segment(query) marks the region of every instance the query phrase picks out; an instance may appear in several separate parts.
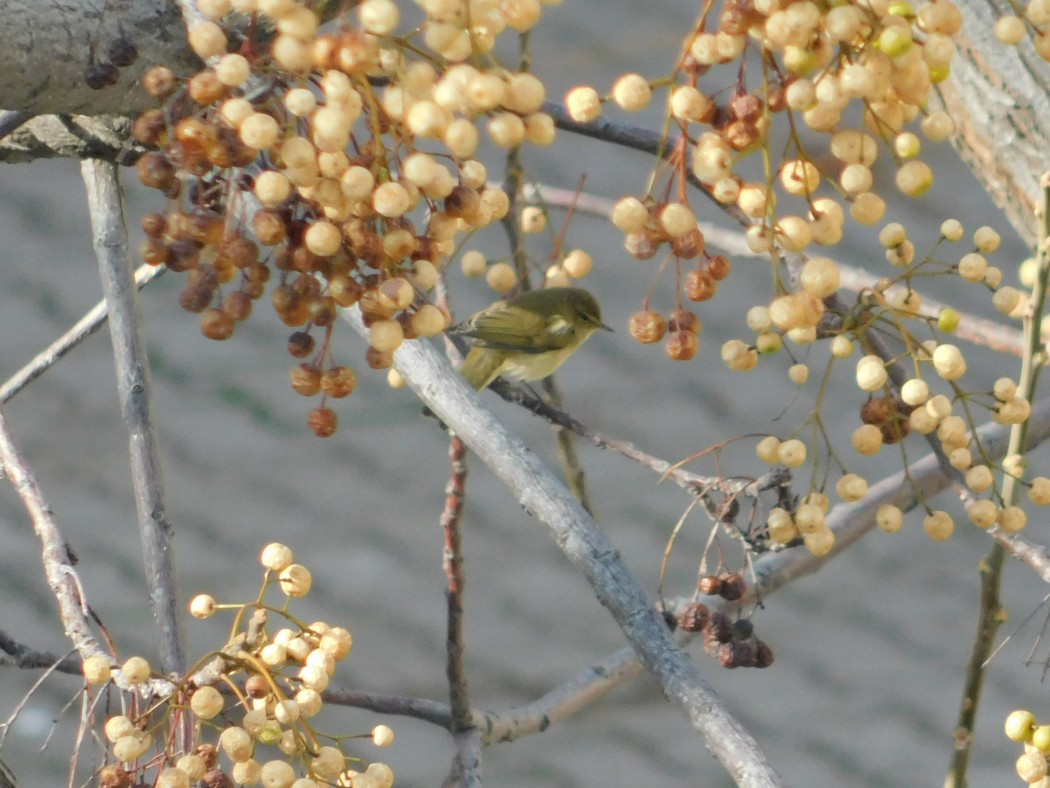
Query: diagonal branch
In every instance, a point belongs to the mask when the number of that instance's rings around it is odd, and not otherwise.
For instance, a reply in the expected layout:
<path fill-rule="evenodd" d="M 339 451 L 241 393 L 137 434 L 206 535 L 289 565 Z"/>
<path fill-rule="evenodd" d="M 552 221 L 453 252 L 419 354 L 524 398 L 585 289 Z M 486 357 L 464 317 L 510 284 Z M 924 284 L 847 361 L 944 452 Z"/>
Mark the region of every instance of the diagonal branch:
<path fill-rule="evenodd" d="M 128 250 L 123 195 L 118 180 L 116 164 L 87 159 L 81 166 L 87 190 L 95 252 L 98 261 L 110 317 L 109 321 L 122 411 L 129 434 L 129 450 L 150 599 L 158 628 L 161 665 L 166 674 L 185 670 L 185 657 L 179 635 L 179 611 L 173 569 L 172 529 L 165 510 L 163 481 L 156 433 L 151 414 L 151 383 L 140 309 Z"/>

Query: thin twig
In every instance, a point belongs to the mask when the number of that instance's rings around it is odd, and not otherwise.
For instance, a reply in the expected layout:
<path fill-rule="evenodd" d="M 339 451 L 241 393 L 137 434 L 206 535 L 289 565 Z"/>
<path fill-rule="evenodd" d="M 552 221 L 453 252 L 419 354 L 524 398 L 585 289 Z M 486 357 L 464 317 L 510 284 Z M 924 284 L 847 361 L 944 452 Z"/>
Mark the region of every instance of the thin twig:
<path fill-rule="evenodd" d="M 30 383 L 45 373 L 60 359 L 103 326 L 108 318 L 108 309 L 105 300 L 101 300 L 68 330 L 0 386 L 0 403 L 6 403 Z M 135 287 L 140 290 L 168 270 L 164 266 L 141 265 L 135 272 Z"/>
<path fill-rule="evenodd" d="M 82 675 L 82 663 L 80 658 L 69 655 L 61 656 L 48 652 L 37 651 L 17 641 L 4 631 L 0 629 L 0 649 L 10 657 L 0 658 L 2 664 L 25 669 L 54 668 L 60 672 L 72 675 Z"/>
<path fill-rule="evenodd" d="M 445 541 L 443 564 L 447 580 L 446 596 L 447 614 L 446 649 L 450 704 L 452 712 L 452 729 L 454 733 L 469 730 L 472 726 L 468 683 L 464 663 L 463 620 L 463 598 L 466 580 L 462 562 L 460 522 L 465 500 L 466 466 L 466 447 L 458 437 L 453 435 L 450 440 L 449 455 L 451 468 L 449 481 L 446 487 L 446 503 L 440 519 Z"/>
<path fill-rule="evenodd" d="M 163 480 L 155 427 L 151 415 L 152 388 L 141 317 L 129 254 L 123 196 L 115 164 L 91 159 L 82 162 L 82 173 L 86 185 L 95 250 L 110 316 L 110 326 L 122 412 L 129 432 L 129 452 L 149 594 L 157 626 L 161 666 L 165 673 L 181 673 L 186 665 L 179 629 L 179 609 L 173 570 L 172 528 L 165 510 Z"/>

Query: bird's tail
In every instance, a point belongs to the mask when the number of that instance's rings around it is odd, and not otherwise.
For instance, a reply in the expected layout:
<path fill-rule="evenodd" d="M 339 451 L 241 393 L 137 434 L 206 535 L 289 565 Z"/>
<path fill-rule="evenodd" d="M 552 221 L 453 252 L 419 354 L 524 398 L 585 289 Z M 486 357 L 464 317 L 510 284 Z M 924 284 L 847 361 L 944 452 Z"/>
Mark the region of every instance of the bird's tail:
<path fill-rule="evenodd" d="M 498 376 L 504 360 L 503 353 L 497 350 L 473 346 L 469 351 L 462 365 L 459 370 L 461 374 L 474 389 L 479 391 L 485 388 Z"/>

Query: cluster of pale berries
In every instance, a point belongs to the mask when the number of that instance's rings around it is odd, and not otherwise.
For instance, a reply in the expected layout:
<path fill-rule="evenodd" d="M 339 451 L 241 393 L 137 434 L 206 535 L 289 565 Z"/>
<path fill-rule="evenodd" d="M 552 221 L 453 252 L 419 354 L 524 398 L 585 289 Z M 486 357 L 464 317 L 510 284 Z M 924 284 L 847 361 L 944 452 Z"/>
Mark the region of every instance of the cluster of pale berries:
<path fill-rule="evenodd" d="M 175 692 L 166 703 L 152 704 L 148 710 L 136 715 L 137 696 L 132 694 L 130 711 L 108 718 L 103 729 L 115 762 L 100 769 L 98 784 L 104 788 L 126 788 L 147 782 L 160 788 L 186 788 L 201 781 L 208 788 L 231 788 L 236 785 L 261 785 L 267 788 L 320 788 L 335 785 L 351 788 L 390 788 L 394 776 L 388 765 L 374 761 L 362 772 L 349 768 L 341 747 L 320 744 L 321 737 L 308 721 L 323 709 L 322 694 L 337 665 L 350 651 L 353 642 L 348 630 L 318 621 L 306 627 L 282 628 L 268 638 L 262 625 L 254 643 L 242 632 L 224 650 L 223 682 L 234 688 L 235 702 L 231 706 L 216 686 L 206 685 Z M 294 563 L 291 549 L 274 542 L 265 547 L 259 559 L 266 570 L 263 593 L 274 578 L 287 598 L 305 597 L 312 585 L 312 575 L 304 565 Z M 151 673 L 147 660 L 133 656 L 120 667 L 120 684 L 134 690 L 149 681 Z M 218 609 L 236 609 L 238 624 L 250 609 L 238 604 L 220 605 L 210 595 L 199 595 L 191 601 L 190 611 L 197 618 L 210 618 Z M 84 661 L 84 675 L 88 685 L 106 685 L 113 679 L 110 658 L 95 655 Z M 366 736 L 381 748 L 393 743 L 393 732 L 388 726 L 378 725 Z M 198 740 L 177 751 L 178 734 L 166 735 L 165 726 L 172 731 L 197 730 Z M 201 734 L 215 731 L 215 743 L 201 741 Z M 265 623 L 265 616 L 254 606 L 256 623 Z M 186 712 L 192 715 L 189 727 L 184 726 Z M 272 758 L 264 758 L 262 749 L 272 750 Z M 156 743 L 159 751 L 149 756 Z"/>
<path fill-rule="evenodd" d="M 141 181 L 169 197 L 167 211 L 146 216 L 143 260 L 187 275 L 181 306 L 200 315 L 203 334 L 212 339 L 228 339 L 273 278 L 272 304 L 282 321 L 295 330 L 288 339 L 288 352 L 304 362 L 291 371 L 293 389 L 306 396 L 322 394 L 322 403 L 309 414 L 309 425 L 318 436 L 332 435 L 339 420 L 326 399 L 349 396 L 357 383 L 352 369 L 333 361 L 332 329 L 339 308 L 358 304 L 370 333 L 366 362 L 377 370 L 391 367 L 393 353 L 405 339 L 434 336 L 448 327 L 449 314 L 427 301 L 445 259 L 455 251 L 458 237 L 505 217 L 511 202 L 501 189 L 488 186 L 486 166 L 475 157 L 482 132 L 501 149 L 550 144 L 555 132 L 551 117 L 541 111 L 546 89 L 535 75 L 498 68 L 490 54 L 500 33 L 525 33 L 537 23 L 543 11 L 539 0 L 419 0 L 426 20 L 400 37 L 401 13 L 395 0 L 363 0 L 321 34 L 319 14 L 298 0 L 201 0 L 196 4 L 205 19 L 188 29 L 189 45 L 209 66 L 184 81 L 161 65 L 145 74 L 146 90 L 165 104 L 138 117 L 133 132 L 137 140 L 158 150 L 143 155 L 137 165 Z M 494 289 L 504 292 L 517 283 L 512 269 L 473 257 L 464 266 L 470 273 L 486 273 Z M 583 276 L 591 260 L 580 252 L 560 264 L 551 276 Z M 534 231 L 543 224 L 543 213 L 531 208 L 521 216 L 524 229 Z"/>
<path fill-rule="evenodd" d="M 1013 4 L 1014 9 L 1023 6 L 1023 14 L 1019 16 L 1012 14 L 1006 14 L 997 20 L 994 29 L 996 37 L 1001 43 L 1013 46 L 1017 45 L 1027 38 L 1031 39 L 1035 50 L 1042 59 L 1050 61 L 1050 3 L 1045 0 L 1031 0 L 1024 4 Z"/>
<path fill-rule="evenodd" d="M 1006 735 L 1010 740 L 1024 744 L 1024 753 L 1017 759 L 1016 768 L 1018 775 L 1024 782 L 1037 788 L 1050 788 L 1050 765 L 1047 760 L 1050 755 L 1050 725 L 1040 724 L 1033 713 L 1029 710 L 1019 709 L 1010 713 L 1006 719 L 1004 727 Z"/>
<path fill-rule="evenodd" d="M 919 116 L 934 83 L 946 78 L 955 48 L 951 38 L 961 29 L 961 15 L 950 0 L 924 4 L 916 10 L 910 3 L 882 0 L 826 5 L 808 1 L 747 0 L 723 4 L 715 31 L 708 31 L 711 3 L 705 4 L 702 21 L 688 39 L 668 97 L 668 116 L 679 126 L 691 157 L 691 173 L 720 203 L 737 208 L 755 222 L 747 232 L 747 244 L 756 254 L 778 249 L 799 253 L 814 244 L 829 246 L 840 242 L 846 211 L 839 199 L 817 196 L 825 177 L 843 197 L 854 220 L 863 225 L 876 225 L 885 214 L 886 204 L 875 188 L 872 168 L 883 139 L 897 162 L 896 185 L 903 194 L 917 197 L 929 189 L 934 175 L 919 158 L 921 138 L 904 127 Z M 698 261 L 681 284 L 688 299 L 701 302 L 714 296 L 723 266 L 708 256 L 688 200 L 681 193 L 674 199 L 624 197 L 613 209 L 612 222 L 625 233 L 628 252 L 642 260 L 653 256 L 665 243 L 678 260 Z M 787 112 L 811 130 L 828 135 L 830 152 L 842 164 L 838 172 L 823 174 L 790 127 L 797 153 L 793 158 L 772 152 L 775 181 L 747 179 L 736 170 L 746 155 L 765 146 L 774 117 Z M 653 86 L 638 74 L 625 74 L 613 86 L 610 99 L 622 109 L 638 110 L 650 102 Z M 600 116 L 604 100 L 592 86 L 572 88 L 565 98 L 570 115 L 583 123 Z M 699 78 L 720 65 L 733 67 L 736 87 L 724 101 L 700 89 Z M 948 115 L 938 112 L 925 115 L 920 126 L 928 140 L 943 141 L 955 130 Z M 637 316 L 638 328 L 631 333 L 643 343 L 661 339 L 661 314 L 647 310 Z M 756 49 L 765 59 L 762 84 L 747 89 L 745 59 Z M 841 128 L 843 115 L 852 104 L 863 105 L 866 131 Z M 778 210 L 778 189 L 784 196 L 799 198 L 800 213 Z M 734 347 L 723 351 L 729 364 L 747 364 L 747 354 Z M 688 164 L 684 154 L 676 159 L 680 170 Z"/>

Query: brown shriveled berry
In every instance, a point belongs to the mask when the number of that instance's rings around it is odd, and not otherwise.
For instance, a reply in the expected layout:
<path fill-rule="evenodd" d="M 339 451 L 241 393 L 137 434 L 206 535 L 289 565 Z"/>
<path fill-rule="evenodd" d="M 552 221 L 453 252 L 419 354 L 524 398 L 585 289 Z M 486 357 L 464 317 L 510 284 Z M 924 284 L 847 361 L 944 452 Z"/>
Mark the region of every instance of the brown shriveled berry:
<path fill-rule="evenodd" d="M 259 253 L 258 246 L 250 240 L 239 235 L 235 235 L 226 238 L 221 242 L 218 252 L 220 256 L 228 258 L 235 267 L 244 269 L 258 261 Z"/>
<path fill-rule="evenodd" d="M 93 63 L 86 68 L 84 77 L 86 85 L 93 90 L 99 90 L 114 85 L 119 79 L 120 73 L 118 68 L 110 63 Z"/>
<path fill-rule="evenodd" d="M 633 313 L 629 321 L 629 332 L 633 338 L 642 343 L 649 344 L 659 342 L 664 336 L 667 330 L 667 323 L 662 314 L 652 310 L 644 310 Z"/>
<path fill-rule="evenodd" d="M 624 243 L 626 251 L 634 258 L 640 260 L 647 260 L 652 258 L 659 249 L 660 242 L 652 237 L 645 233 L 628 233 L 625 238 Z"/>
<path fill-rule="evenodd" d="M 298 309 L 301 304 L 301 296 L 291 287 L 287 285 L 281 285 L 273 290 L 271 297 L 273 307 L 279 315 L 289 314 Z"/>
<path fill-rule="evenodd" d="M 445 213 L 454 218 L 462 218 L 467 219 L 476 214 L 480 206 L 480 197 L 477 191 L 468 187 L 459 185 L 455 187 L 445 199 L 444 206 Z"/>
<path fill-rule="evenodd" d="M 98 784 L 99 788 L 130 788 L 132 781 L 131 775 L 122 767 L 118 764 L 111 764 L 102 768 L 98 774 Z"/>
<path fill-rule="evenodd" d="M 748 93 L 740 93 L 732 98 L 729 103 L 728 110 L 731 116 L 736 119 L 754 123 L 758 121 L 762 115 L 763 111 L 763 102 L 758 96 Z"/>
<path fill-rule="evenodd" d="M 167 227 L 167 221 L 164 215 L 157 213 L 147 213 L 142 217 L 141 226 L 145 234 L 150 238 L 157 239 L 162 237 L 166 231 Z"/>
<path fill-rule="evenodd" d="M 699 340 L 696 334 L 690 331 L 684 330 L 669 332 L 665 340 L 665 351 L 669 358 L 676 361 L 687 361 L 692 359 L 696 354 L 699 348 Z"/>
<path fill-rule="evenodd" d="M 866 424 L 872 424 L 880 426 L 890 421 L 893 417 L 893 411 L 891 400 L 887 397 L 881 396 L 879 397 L 870 397 L 867 401 L 863 403 L 860 409 L 860 417 L 862 422 Z"/>
<path fill-rule="evenodd" d="M 170 252 L 168 246 L 161 241 L 153 238 L 148 238 L 141 243 L 139 249 L 140 256 L 143 262 L 150 265 L 158 266 L 167 262 Z"/>
<path fill-rule="evenodd" d="M 345 366 L 338 366 L 325 371 L 321 379 L 321 388 L 325 394 L 334 398 L 342 398 L 350 395 L 356 387 L 356 376 L 350 368 Z"/>
<path fill-rule="evenodd" d="M 737 120 L 728 124 L 722 132 L 722 136 L 735 151 L 744 151 L 752 147 L 758 141 L 760 134 L 758 127 L 753 123 L 742 120 Z"/>
<path fill-rule="evenodd" d="M 342 307 L 349 307 L 358 301 L 364 289 L 361 284 L 346 274 L 337 274 L 330 279 L 328 285 L 328 293 L 337 304 Z"/>
<path fill-rule="evenodd" d="M 253 284 L 264 285 L 268 282 L 271 276 L 271 272 L 265 264 L 255 263 L 244 268 L 244 274 L 248 282 Z"/>
<path fill-rule="evenodd" d="M 289 374 L 291 384 L 294 391 L 299 394 L 305 396 L 314 396 L 321 390 L 321 371 L 309 363 L 303 363 L 291 370 Z"/>
<path fill-rule="evenodd" d="M 283 244 L 276 249 L 271 258 L 275 268 L 279 271 L 291 271 L 295 270 L 293 260 L 294 249 L 287 244 Z"/>
<path fill-rule="evenodd" d="M 735 572 L 722 575 L 722 586 L 718 594 L 728 601 L 734 601 L 742 597 L 745 589 L 745 581 L 743 577 L 740 573 Z"/>
<path fill-rule="evenodd" d="M 244 688 L 247 695 L 253 698 L 257 699 L 266 697 L 270 692 L 270 686 L 268 681 L 260 674 L 252 674 L 245 682 Z"/>
<path fill-rule="evenodd" d="M 722 581 L 720 577 L 713 575 L 706 575 L 698 581 L 698 588 L 699 592 L 708 595 L 716 595 L 720 592 Z"/>
<path fill-rule="evenodd" d="M 203 759 L 207 769 L 214 769 L 217 763 L 218 754 L 217 747 L 212 744 L 201 744 L 196 747 L 194 753 Z"/>
<path fill-rule="evenodd" d="M 173 93 L 176 87 L 176 79 L 172 70 L 163 66 L 156 66 L 149 68 L 143 77 L 143 85 L 147 93 L 152 96 L 158 98 L 165 98 Z"/>
<path fill-rule="evenodd" d="M 203 71 L 193 75 L 188 84 L 188 92 L 191 99 L 203 106 L 208 106 L 217 102 L 226 95 L 229 88 L 220 81 L 213 71 Z"/>
<path fill-rule="evenodd" d="M 201 313 L 211 304 L 214 297 L 214 290 L 210 288 L 196 285 L 191 285 L 182 292 L 179 299 L 181 308 L 192 313 Z"/>
<path fill-rule="evenodd" d="M 728 616 L 724 613 L 718 612 L 712 614 L 711 618 L 705 630 L 705 634 L 710 633 L 713 639 L 720 643 L 728 642 L 732 637 L 731 623 Z"/>
<path fill-rule="evenodd" d="M 265 209 L 257 212 L 252 221 L 252 231 L 261 244 L 268 246 L 275 246 L 287 237 L 287 227 L 283 218 L 276 211 Z"/>
<path fill-rule="evenodd" d="M 175 272 L 181 272 L 196 268 L 199 262 L 200 245 L 195 241 L 187 239 L 179 239 L 169 245 L 169 257 L 167 261 L 168 268 Z"/>
<path fill-rule="evenodd" d="M 700 256 L 706 249 L 705 238 L 702 232 L 699 228 L 693 228 L 684 235 L 671 241 L 671 248 L 675 255 L 682 259 L 690 260 Z"/>
<path fill-rule="evenodd" d="M 694 334 L 699 334 L 701 330 L 701 324 L 699 318 L 691 311 L 682 309 L 678 309 L 671 312 L 668 323 L 668 330 L 672 332 L 679 331 L 688 331 Z"/>
<path fill-rule="evenodd" d="M 390 369 L 393 365 L 393 353 L 380 351 L 370 346 L 366 349 L 365 358 L 366 362 L 370 368 L 378 370 L 381 369 Z"/>
<path fill-rule="evenodd" d="M 304 246 L 296 246 L 292 251 L 292 265 L 295 270 L 306 273 L 312 272 L 316 270 L 319 257 Z"/>
<path fill-rule="evenodd" d="M 309 334 L 302 331 L 298 331 L 291 334 L 288 340 L 287 347 L 289 352 L 293 357 L 300 358 L 304 358 L 312 352 L 315 346 L 315 339 Z"/>
<path fill-rule="evenodd" d="M 325 71 L 333 68 L 336 54 L 339 48 L 339 43 L 337 38 L 333 35 L 323 35 L 316 38 L 313 43 L 312 48 L 312 56 L 314 64 L 320 70 Z"/>
<path fill-rule="evenodd" d="M 677 625 L 679 629 L 688 632 L 698 632 L 703 629 L 710 617 L 710 610 L 706 605 L 696 602 L 692 602 L 687 604 L 677 618 Z"/>
<path fill-rule="evenodd" d="M 235 324 L 233 319 L 222 310 L 212 307 L 203 311 L 201 315 L 201 331 L 207 338 L 219 341 L 227 339 L 234 333 Z"/>
<path fill-rule="evenodd" d="M 717 648 L 717 658 L 721 666 L 730 669 L 738 667 L 736 656 L 736 651 L 732 643 L 724 642 Z"/>
<path fill-rule="evenodd" d="M 733 647 L 734 657 L 736 667 L 749 668 L 755 666 L 757 653 L 757 648 L 753 640 L 746 640 L 744 641 L 737 641 L 732 644 Z"/>
<path fill-rule="evenodd" d="M 252 301 L 246 293 L 239 291 L 234 291 L 227 294 L 223 300 L 222 310 L 235 321 L 244 321 L 249 317 L 252 311 Z"/>
<path fill-rule="evenodd" d="M 732 623 L 733 636 L 734 640 L 741 641 L 749 639 L 753 636 L 754 630 L 752 622 L 747 619 L 738 619 Z"/>
<path fill-rule="evenodd" d="M 332 409 L 323 406 L 315 408 L 311 411 L 308 417 L 308 425 L 311 431 L 316 435 L 320 437 L 329 437 L 335 433 L 338 427 L 338 416 Z"/>
<path fill-rule="evenodd" d="M 705 268 L 707 272 L 716 282 L 721 281 L 727 278 L 731 271 L 732 265 L 729 259 L 721 255 L 715 255 L 709 259 Z"/>
<path fill-rule="evenodd" d="M 140 181 L 147 187 L 162 190 L 167 189 L 175 179 L 175 168 L 163 153 L 156 152 L 148 152 L 139 158 L 135 165 Z"/>
<path fill-rule="evenodd" d="M 310 300 L 309 309 L 309 320 L 316 325 L 325 327 L 333 324 L 337 316 L 337 312 L 335 302 L 331 297 L 325 296 L 319 296 Z"/>
<path fill-rule="evenodd" d="M 695 302 L 700 302 L 708 300 L 715 294 L 717 287 L 717 282 L 705 268 L 696 268 L 687 273 L 684 284 L 684 292 L 689 299 Z"/>
<path fill-rule="evenodd" d="M 235 788 L 235 784 L 232 779 L 221 770 L 216 768 L 212 768 L 204 776 L 201 782 L 202 788 Z"/>
<path fill-rule="evenodd" d="M 910 431 L 910 422 L 906 419 L 901 419 L 895 418 L 885 424 L 881 425 L 881 430 L 884 444 L 891 445 L 898 443 L 906 437 Z"/>
<path fill-rule="evenodd" d="M 151 146 L 161 144 L 161 139 L 167 136 L 167 122 L 163 111 L 159 109 L 150 109 L 143 112 L 134 122 L 132 128 L 132 136 L 141 144 Z"/>
<path fill-rule="evenodd" d="M 389 319 L 394 315 L 395 309 L 393 305 L 381 298 L 378 289 L 374 288 L 370 288 L 363 291 L 360 296 L 358 302 L 362 315 L 373 320 Z"/>
<path fill-rule="evenodd" d="M 119 68 L 124 68 L 133 64 L 138 58 L 138 50 L 134 43 L 129 39 L 122 35 L 111 42 L 107 49 L 107 57 L 111 63 Z"/>
<path fill-rule="evenodd" d="M 766 668 L 773 664 L 774 660 L 774 654 L 771 648 L 766 642 L 759 640 L 756 644 L 756 654 L 754 666 L 757 668 Z"/>

